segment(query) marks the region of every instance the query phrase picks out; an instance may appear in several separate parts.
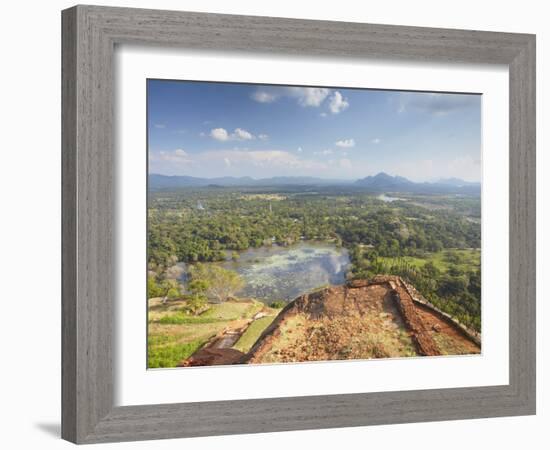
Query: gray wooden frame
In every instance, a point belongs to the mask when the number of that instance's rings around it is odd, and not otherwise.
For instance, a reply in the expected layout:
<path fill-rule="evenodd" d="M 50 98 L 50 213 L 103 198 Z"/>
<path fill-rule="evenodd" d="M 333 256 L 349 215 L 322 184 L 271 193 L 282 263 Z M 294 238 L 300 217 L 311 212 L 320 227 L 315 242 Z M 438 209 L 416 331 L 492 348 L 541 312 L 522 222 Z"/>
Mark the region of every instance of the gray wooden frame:
<path fill-rule="evenodd" d="M 76 6 L 62 12 L 62 176 L 63 241 L 62 255 L 62 438 L 78 443 L 87 443 L 356 426 L 380 424 L 535 414 L 535 39 L 533 35 L 258 17 L 88 6 Z M 510 379 L 508 385 L 480 387 L 212 402 L 114 407 L 112 356 L 114 298 L 113 221 L 115 204 L 114 197 L 113 163 L 115 149 L 113 141 L 113 54 L 115 45 L 125 43 L 187 48 L 353 58 L 384 58 L 426 61 L 504 64 L 509 68 L 510 94 L 510 325 Z"/>

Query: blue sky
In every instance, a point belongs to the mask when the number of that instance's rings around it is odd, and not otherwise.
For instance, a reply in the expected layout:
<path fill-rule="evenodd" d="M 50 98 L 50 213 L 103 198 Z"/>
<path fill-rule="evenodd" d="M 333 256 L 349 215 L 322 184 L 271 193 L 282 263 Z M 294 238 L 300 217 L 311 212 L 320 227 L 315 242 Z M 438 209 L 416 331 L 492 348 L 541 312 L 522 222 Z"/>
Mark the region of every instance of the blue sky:
<path fill-rule="evenodd" d="M 356 89 L 300 87 L 159 80 L 148 80 L 148 124 L 149 172 L 170 175 L 188 175 L 200 177 L 247 176 L 258 178 L 277 176 L 312 176 L 324 178 L 357 179 L 383 171 L 393 175 L 401 175 L 416 181 L 432 181 L 441 178 L 456 177 L 471 181 L 480 181 L 481 121 L 481 95 L 421 93 Z"/>

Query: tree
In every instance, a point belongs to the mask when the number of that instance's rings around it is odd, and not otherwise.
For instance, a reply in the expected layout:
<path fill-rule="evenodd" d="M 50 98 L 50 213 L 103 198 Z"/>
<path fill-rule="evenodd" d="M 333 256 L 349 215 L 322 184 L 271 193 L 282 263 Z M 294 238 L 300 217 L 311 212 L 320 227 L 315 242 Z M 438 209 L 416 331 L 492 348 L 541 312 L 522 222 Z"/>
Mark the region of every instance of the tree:
<path fill-rule="evenodd" d="M 169 299 L 171 300 L 179 297 L 182 295 L 181 291 L 181 287 L 178 281 L 174 279 L 164 279 L 159 285 L 159 291 L 161 294 L 162 299 L 162 303 L 165 304 Z"/>
<path fill-rule="evenodd" d="M 195 295 L 205 295 L 208 289 L 209 285 L 208 281 L 204 279 L 193 278 L 190 282 L 188 286 L 189 291 Z"/>
<path fill-rule="evenodd" d="M 204 294 L 195 294 L 187 300 L 186 304 L 186 308 L 189 313 L 196 315 L 204 311 L 207 307 L 208 300 Z"/>
<path fill-rule="evenodd" d="M 428 277 L 435 278 L 439 277 L 440 273 L 439 269 L 437 267 L 432 261 L 427 261 L 422 268 L 422 270 Z"/>
<path fill-rule="evenodd" d="M 441 278 L 438 290 L 438 293 L 443 296 L 455 296 L 463 294 L 467 287 L 467 280 L 463 277 L 455 277 L 446 275 Z"/>
<path fill-rule="evenodd" d="M 449 275 L 450 275 L 454 277 L 459 277 L 464 275 L 464 272 L 460 267 L 456 266 L 450 266 L 448 270 Z"/>
<path fill-rule="evenodd" d="M 207 281 L 199 279 L 195 279 L 190 281 L 188 285 L 188 289 L 192 295 L 187 299 L 186 306 L 187 311 L 194 315 L 196 315 L 206 309 L 208 301 L 206 293 L 208 289 L 209 285 Z"/>
<path fill-rule="evenodd" d="M 160 296 L 161 295 L 159 287 L 157 283 L 156 278 L 155 276 L 149 275 L 147 279 L 147 297 L 150 298 L 155 298 Z"/>
<path fill-rule="evenodd" d="M 203 290 L 207 297 L 223 302 L 237 293 L 244 287 L 245 283 L 241 276 L 236 272 L 226 269 L 214 264 L 205 265 L 199 263 L 190 268 L 191 281 L 189 286 L 195 289 L 199 288 Z"/>
<path fill-rule="evenodd" d="M 469 279 L 468 290 L 478 298 L 480 298 L 481 288 L 481 272 L 479 268 L 477 271 L 473 272 L 470 273 Z"/>
<path fill-rule="evenodd" d="M 181 286 L 177 280 L 173 279 L 165 279 L 159 282 L 157 280 L 155 276 L 148 276 L 147 283 L 147 294 L 148 298 L 153 298 L 162 297 L 162 303 L 166 303 L 167 300 L 177 298 L 181 296 Z"/>

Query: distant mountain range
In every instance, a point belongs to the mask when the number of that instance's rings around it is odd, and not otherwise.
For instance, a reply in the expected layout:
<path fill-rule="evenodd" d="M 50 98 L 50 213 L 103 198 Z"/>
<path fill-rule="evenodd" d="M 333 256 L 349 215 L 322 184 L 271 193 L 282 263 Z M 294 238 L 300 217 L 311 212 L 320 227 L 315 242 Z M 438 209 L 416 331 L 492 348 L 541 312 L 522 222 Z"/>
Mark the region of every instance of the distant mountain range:
<path fill-rule="evenodd" d="M 184 187 L 195 187 L 218 186 L 222 187 L 245 186 L 273 186 L 294 185 L 298 186 L 303 185 L 311 186 L 320 185 L 340 185 L 353 183 L 353 181 L 347 180 L 325 179 L 313 177 L 275 177 L 259 179 L 255 179 L 251 177 L 229 177 L 203 178 L 188 176 L 169 176 L 157 174 L 149 174 L 149 184 L 150 188 L 158 189 Z"/>
<path fill-rule="evenodd" d="M 436 182 L 439 184 L 441 184 L 445 185 L 458 187 L 471 186 L 475 186 L 479 187 L 481 183 L 477 182 L 470 182 L 457 178 L 448 178 L 444 179 L 441 179 Z"/>
<path fill-rule="evenodd" d="M 469 182 L 456 178 L 441 179 L 435 182 L 414 182 L 400 176 L 392 176 L 381 172 L 376 175 L 357 180 L 354 184 L 372 191 L 381 192 L 402 192 L 425 193 L 466 193 L 473 194 L 480 193 L 481 187 L 480 183 Z"/>
<path fill-rule="evenodd" d="M 356 180 L 347 180 L 327 179 L 312 177 L 276 177 L 257 179 L 250 177 L 229 177 L 203 178 L 188 176 L 171 176 L 156 174 L 149 174 L 149 189 L 156 190 L 192 187 L 240 187 L 297 186 L 347 186 L 358 189 L 376 192 L 401 192 L 424 193 L 448 193 L 479 194 L 481 187 L 480 183 L 466 181 L 456 178 L 441 179 L 435 182 L 425 182 L 417 183 L 400 176 L 393 176 L 381 172 L 375 175 Z"/>

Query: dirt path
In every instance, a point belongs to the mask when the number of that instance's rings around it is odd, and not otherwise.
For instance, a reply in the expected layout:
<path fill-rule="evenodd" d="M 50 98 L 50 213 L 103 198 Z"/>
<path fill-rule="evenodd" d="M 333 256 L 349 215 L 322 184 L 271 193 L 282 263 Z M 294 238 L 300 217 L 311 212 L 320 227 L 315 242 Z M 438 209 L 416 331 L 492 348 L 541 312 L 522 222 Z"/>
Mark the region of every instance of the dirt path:
<path fill-rule="evenodd" d="M 229 328 L 223 331 L 221 335 L 214 337 L 211 341 L 207 343 L 188 358 L 180 363 L 179 367 L 197 366 L 214 365 L 229 365 L 239 363 L 245 353 L 232 348 L 246 330 L 255 320 L 250 320 L 243 326 L 236 328 Z"/>
<path fill-rule="evenodd" d="M 239 363 L 244 355 L 242 352 L 231 348 L 226 348 L 220 349 L 209 347 L 203 347 L 193 354 L 192 356 L 178 364 L 178 367 L 208 366 L 217 365 L 230 365 Z"/>

